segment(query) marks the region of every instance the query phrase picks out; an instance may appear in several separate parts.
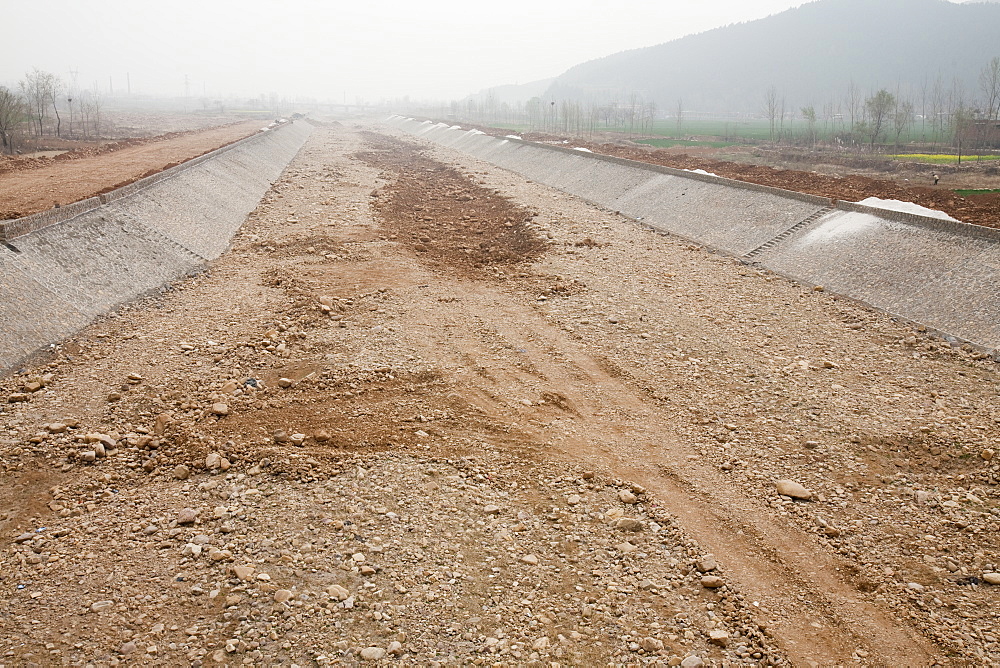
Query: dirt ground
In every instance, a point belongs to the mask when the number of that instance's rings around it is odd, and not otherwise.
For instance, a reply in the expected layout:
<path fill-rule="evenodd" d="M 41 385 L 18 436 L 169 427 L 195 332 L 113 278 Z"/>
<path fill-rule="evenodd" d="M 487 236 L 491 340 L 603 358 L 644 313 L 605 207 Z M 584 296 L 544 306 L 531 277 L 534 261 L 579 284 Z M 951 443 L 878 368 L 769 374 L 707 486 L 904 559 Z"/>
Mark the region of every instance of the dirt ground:
<path fill-rule="evenodd" d="M 197 130 L 169 133 L 150 138 L 127 139 L 84 148 L 45 158 L 0 156 L 0 220 L 21 217 L 46 210 L 56 205 L 68 204 L 109 191 L 236 141 L 259 131 L 263 124 L 257 119 Z"/>
<path fill-rule="evenodd" d="M 1000 665 L 1000 459 L 1000 383 L 995 362 L 912 330 L 878 313 L 652 232 L 602 209 L 472 159 L 372 126 L 319 127 L 210 271 L 112 315 L 0 382 L 0 586 L 0 665 L 683 665 Z"/>

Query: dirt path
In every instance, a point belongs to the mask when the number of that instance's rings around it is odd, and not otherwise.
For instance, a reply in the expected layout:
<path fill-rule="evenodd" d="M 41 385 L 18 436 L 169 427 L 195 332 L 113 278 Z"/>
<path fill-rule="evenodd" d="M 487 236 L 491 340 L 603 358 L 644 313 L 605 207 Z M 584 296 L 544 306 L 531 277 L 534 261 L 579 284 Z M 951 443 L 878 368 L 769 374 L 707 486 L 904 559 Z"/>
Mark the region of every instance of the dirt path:
<path fill-rule="evenodd" d="M 16 218 L 47 210 L 57 204 L 69 204 L 116 188 L 221 147 L 259 131 L 262 125 L 260 120 L 252 120 L 196 131 L 184 132 L 165 140 L 143 140 L 137 145 L 128 146 L 112 152 L 76 159 L 48 160 L 50 164 L 32 169 L 0 172 L 0 219 Z"/>
<path fill-rule="evenodd" d="M 14 665 L 70 663 L 327 665 L 333 663 L 568 665 L 989 665 L 1000 660 L 998 587 L 983 582 L 998 564 L 1000 470 L 992 458 L 1000 431 L 995 365 L 861 308 L 646 230 L 586 203 L 455 154 L 363 128 L 319 128 L 211 272 L 96 325 L 1 387 L 28 400 L 7 404 L 0 418 L 0 552 L 10 597 L 0 602 L 0 653 Z M 774 482 L 798 481 L 814 494 L 808 502 L 777 495 Z"/>

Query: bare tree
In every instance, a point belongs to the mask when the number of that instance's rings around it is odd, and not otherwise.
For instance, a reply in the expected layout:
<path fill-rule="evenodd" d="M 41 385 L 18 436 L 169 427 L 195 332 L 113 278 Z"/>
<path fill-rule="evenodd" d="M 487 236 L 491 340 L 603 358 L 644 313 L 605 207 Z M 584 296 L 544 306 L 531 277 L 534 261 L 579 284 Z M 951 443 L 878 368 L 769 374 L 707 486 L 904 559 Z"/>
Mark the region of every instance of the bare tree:
<path fill-rule="evenodd" d="M 996 120 L 1000 120 L 1000 57 L 994 57 L 984 68 L 980 73 L 979 82 L 984 104 L 983 115 L 979 140 L 980 146 L 984 145 L 997 124 Z"/>
<path fill-rule="evenodd" d="M 0 86 L 0 144 L 5 151 L 12 154 L 15 148 L 16 129 L 27 119 L 27 110 L 23 97 L 5 87 Z"/>
<path fill-rule="evenodd" d="M 936 140 L 944 128 L 946 111 L 945 106 L 945 94 L 943 80 L 939 74 L 933 83 L 931 91 L 931 104 L 932 130 L 935 134 Z"/>
<path fill-rule="evenodd" d="M 21 92 L 25 99 L 35 124 L 36 135 L 41 136 L 44 130 L 44 123 L 47 117 L 47 110 L 52 98 L 55 79 L 53 74 L 35 68 L 30 72 L 26 73 L 25 77 L 19 84 Z"/>
<path fill-rule="evenodd" d="M 676 113 L 676 126 L 678 135 L 680 135 L 682 129 L 683 117 L 683 102 L 682 98 L 678 98 L 677 102 Z"/>
<path fill-rule="evenodd" d="M 901 135 L 909 126 L 912 123 L 914 114 L 914 105 L 909 100 L 905 100 L 897 105 L 892 115 L 892 123 L 895 139 L 896 150 L 898 150 Z"/>
<path fill-rule="evenodd" d="M 49 86 L 47 91 L 49 95 L 50 101 L 57 120 L 56 131 L 57 137 L 61 137 L 61 119 L 57 102 L 62 91 L 62 82 L 56 75 L 51 75 Z"/>
<path fill-rule="evenodd" d="M 968 133 L 968 129 L 973 120 L 972 110 L 966 106 L 964 99 L 959 99 L 951 115 L 954 145 L 957 153 L 957 163 L 960 168 L 964 150 L 967 144 L 966 137 Z"/>
<path fill-rule="evenodd" d="M 852 79 L 849 85 L 845 101 L 850 121 L 850 126 L 849 131 L 853 134 L 856 130 L 856 126 L 859 120 L 860 113 L 862 110 L 862 94 L 860 89 Z"/>
<path fill-rule="evenodd" d="M 92 125 L 92 132 L 95 138 L 100 138 L 101 118 L 101 113 L 103 106 L 103 98 L 98 87 L 95 85 L 93 91 L 84 91 L 80 104 L 81 112 L 83 116 L 84 137 L 89 138 L 90 128 Z"/>
<path fill-rule="evenodd" d="M 868 133 L 870 141 L 870 147 L 873 151 L 876 142 L 896 105 L 895 97 L 885 89 L 881 89 L 874 95 L 865 101 L 865 109 L 867 113 L 869 122 L 868 129 Z"/>
<path fill-rule="evenodd" d="M 778 113 L 779 113 L 779 103 L 778 92 L 775 86 L 771 85 L 765 92 L 764 101 L 764 112 L 769 121 L 770 133 L 770 139 L 773 143 L 775 139 L 775 131 Z"/>
<path fill-rule="evenodd" d="M 811 146 L 815 147 L 816 133 L 816 124 L 817 116 L 814 106 L 810 105 L 810 106 L 801 108 L 802 117 L 807 121 L 808 141 Z"/>

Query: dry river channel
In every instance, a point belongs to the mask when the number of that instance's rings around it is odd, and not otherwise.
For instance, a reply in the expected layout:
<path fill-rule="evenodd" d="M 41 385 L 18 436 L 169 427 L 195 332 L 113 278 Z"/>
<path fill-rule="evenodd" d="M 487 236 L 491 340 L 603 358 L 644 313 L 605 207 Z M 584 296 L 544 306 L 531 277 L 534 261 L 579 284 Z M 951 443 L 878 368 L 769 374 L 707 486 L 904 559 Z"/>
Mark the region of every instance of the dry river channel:
<path fill-rule="evenodd" d="M 0 587 L 0 665 L 715 665 L 878 666 L 995 665 L 1000 662 L 1000 457 L 1000 383 L 996 363 L 865 307 L 646 229 L 607 210 L 376 124 L 328 124 L 317 129 L 212 269 L 111 315 L 0 380 Z"/>

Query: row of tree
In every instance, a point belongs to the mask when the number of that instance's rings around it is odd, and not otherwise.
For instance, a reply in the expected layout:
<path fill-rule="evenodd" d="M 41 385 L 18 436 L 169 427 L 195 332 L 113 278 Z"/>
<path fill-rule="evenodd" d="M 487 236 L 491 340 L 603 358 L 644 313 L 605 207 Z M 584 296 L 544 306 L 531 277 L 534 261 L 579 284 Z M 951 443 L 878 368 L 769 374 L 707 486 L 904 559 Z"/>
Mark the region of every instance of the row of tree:
<path fill-rule="evenodd" d="M 26 136 L 41 137 L 48 134 L 60 137 L 95 139 L 101 137 L 102 123 L 103 98 L 99 90 L 77 90 L 73 87 L 67 87 L 59 77 L 51 73 L 34 68 L 18 84 L 15 90 L 0 85 L 0 146 L 6 153 L 15 153 Z M 67 127 L 62 126 L 65 114 Z"/>
<path fill-rule="evenodd" d="M 978 90 L 969 93 L 958 79 L 948 84 L 940 77 L 926 81 L 918 90 L 884 89 L 866 92 L 852 81 L 843 95 L 832 97 L 823 105 L 791 106 L 777 86 L 767 87 L 757 113 L 710 114 L 685 109 L 682 99 L 669 109 L 659 109 L 656 101 L 637 92 L 628 93 L 609 100 L 570 100 L 535 97 L 523 103 L 501 102 L 491 95 L 451 103 L 448 113 L 452 118 L 482 123 L 519 127 L 529 131 L 549 131 L 591 136 L 598 131 L 615 131 L 632 136 L 652 134 L 655 120 L 666 120 L 676 124 L 676 134 L 683 133 L 685 122 L 692 119 L 725 119 L 727 140 L 733 138 L 729 127 L 766 119 L 770 142 L 816 146 L 819 141 L 842 147 L 866 148 L 870 150 L 907 141 L 950 147 L 959 152 L 1000 147 L 1000 58 L 992 58 L 980 72 Z"/>
<path fill-rule="evenodd" d="M 815 144 L 820 138 L 841 144 L 865 145 L 872 151 L 879 145 L 891 144 L 898 147 L 903 137 L 919 138 L 920 142 L 946 144 L 959 153 L 972 149 L 1000 148 L 1000 58 L 994 58 L 980 71 L 977 91 L 969 94 L 957 80 L 947 88 L 940 78 L 922 88 L 915 97 L 898 90 L 891 92 L 884 88 L 865 96 L 853 82 L 839 103 L 831 101 L 818 110 L 812 105 L 800 108 L 801 118 L 806 123 L 806 133 L 796 132 L 794 128 L 794 115 L 787 110 L 785 100 L 773 85 L 764 94 L 762 110 L 769 123 L 771 142 Z"/>

